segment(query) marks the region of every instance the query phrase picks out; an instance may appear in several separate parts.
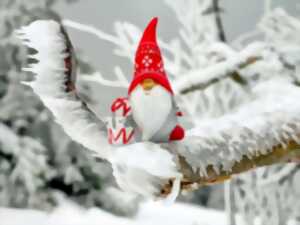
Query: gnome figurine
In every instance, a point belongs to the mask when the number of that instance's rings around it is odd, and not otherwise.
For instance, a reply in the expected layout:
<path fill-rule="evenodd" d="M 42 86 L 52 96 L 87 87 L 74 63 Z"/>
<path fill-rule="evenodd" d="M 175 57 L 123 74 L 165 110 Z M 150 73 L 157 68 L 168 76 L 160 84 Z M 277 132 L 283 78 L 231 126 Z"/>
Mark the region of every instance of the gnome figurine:
<path fill-rule="evenodd" d="M 173 91 L 164 68 L 163 60 L 156 39 L 156 29 L 158 18 L 153 18 L 145 30 L 138 47 L 135 57 L 135 66 L 134 75 L 128 90 L 128 97 L 131 108 L 132 117 L 137 126 L 138 132 L 141 132 L 141 141 L 166 142 L 184 139 L 184 129 L 179 125 L 177 117 L 181 115 L 175 102 Z"/>
<path fill-rule="evenodd" d="M 112 116 L 111 122 L 108 126 L 108 132 L 109 142 L 114 145 L 121 145 L 144 141 L 148 141 L 158 143 L 166 143 L 166 142 L 182 140 L 185 134 L 184 130 L 179 124 L 178 117 L 182 115 L 176 105 L 172 89 L 164 68 L 162 56 L 156 40 L 156 28 L 158 19 L 154 17 L 145 30 L 138 47 L 135 57 L 135 66 L 134 75 L 128 90 L 128 98 L 117 98 L 111 106 Z"/>

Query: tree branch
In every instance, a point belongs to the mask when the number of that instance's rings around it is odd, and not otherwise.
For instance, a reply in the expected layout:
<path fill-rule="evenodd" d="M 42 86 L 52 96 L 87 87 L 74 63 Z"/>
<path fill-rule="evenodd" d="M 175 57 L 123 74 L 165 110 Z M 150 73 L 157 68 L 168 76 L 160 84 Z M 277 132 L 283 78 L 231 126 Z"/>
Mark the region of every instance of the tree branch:
<path fill-rule="evenodd" d="M 286 163 L 292 161 L 296 158 L 300 158 L 300 145 L 294 141 L 289 141 L 285 147 L 280 146 L 282 145 L 274 146 L 272 151 L 264 155 L 260 155 L 249 158 L 244 156 L 241 161 L 235 163 L 230 171 L 222 170 L 219 174 L 214 170 L 212 166 L 207 167 L 207 177 L 201 177 L 198 171 L 194 172 L 193 170 L 183 157 L 179 157 L 179 163 L 181 167 L 181 171 L 185 177 L 182 179 L 181 186 L 182 190 L 191 191 L 197 189 L 202 186 L 214 184 L 223 182 L 230 179 L 234 175 L 249 171 L 261 167 L 268 166 L 280 163 Z M 165 185 L 161 192 L 162 196 L 169 194 L 172 187 L 172 180 L 169 184 Z"/>
<path fill-rule="evenodd" d="M 212 7 L 215 14 L 216 24 L 216 25 L 218 29 L 218 34 L 220 41 L 225 42 L 226 42 L 226 38 L 225 31 L 223 25 L 222 20 L 220 15 L 221 11 L 219 7 L 219 0 L 213 0 L 212 5 L 213 3 Z"/>

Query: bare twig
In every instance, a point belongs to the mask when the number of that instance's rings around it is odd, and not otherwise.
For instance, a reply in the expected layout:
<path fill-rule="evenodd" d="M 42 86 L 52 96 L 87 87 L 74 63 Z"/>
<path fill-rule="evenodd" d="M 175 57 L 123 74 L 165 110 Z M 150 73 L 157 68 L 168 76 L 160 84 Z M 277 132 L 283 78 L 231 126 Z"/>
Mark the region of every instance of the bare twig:
<path fill-rule="evenodd" d="M 226 37 L 225 32 L 222 21 L 220 13 L 221 13 L 221 11 L 219 7 L 219 0 L 213 0 L 212 5 L 213 3 L 212 7 L 215 14 L 216 24 L 216 25 L 218 29 L 218 34 L 220 41 L 225 42 L 226 42 Z"/>
<path fill-rule="evenodd" d="M 92 34 L 103 40 L 110 42 L 116 45 L 120 44 L 119 43 L 119 40 L 114 36 L 106 33 L 90 25 L 87 25 L 73 21 L 69 20 L 63 20 L 62 22 L 64 26 L 79 30 L 84 32 Z"/>
<path fill-rule="evenodd" d="M 107 79 L 99 72 L 94 73 L 94 74 L 82 76 L 81 77 L 80 79 L 84 81 L 93 82 L 101 85 L 104 86 L 119 88 L 128 88 L 129 82 L 126 77 L 122 71 L 119 67 L 115 67 L 115 70 L 114 68 L 116 78 L 115 80 L 111 80 Z"/>

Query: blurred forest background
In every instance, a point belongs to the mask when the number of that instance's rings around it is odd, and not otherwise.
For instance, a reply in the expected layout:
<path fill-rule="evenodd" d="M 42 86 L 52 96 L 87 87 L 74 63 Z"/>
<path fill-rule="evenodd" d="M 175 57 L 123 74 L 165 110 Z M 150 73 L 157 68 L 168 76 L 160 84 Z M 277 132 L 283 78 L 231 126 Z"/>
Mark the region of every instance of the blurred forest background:
<path fill-rule="evenodd" d="M 165 5 L 163 1 L 145 1 L 135 0 L 127 1 L 67 0 L 63 1 L 47 0 L 0 0 L 0 206 L 23 208 L 51 209 L 63 198 L 71 199 L 86 207 L 96 206 L 117 214 L 127 216 L 133 215 L 137 210 L 140 199 L 134 196 L 126 195 L 116 187 L 109 163 L 94 158 L 82 150 L 83 147 L 71 141 L 54 121 L 52 116 L 33 93 L 31 89 L 21 84 L 21 80 L 30 80 L 33 75 L 22 72 L 21 68 L 27 64 L 26 57 L 27 51 L 14 36 L 14 30 L 37 19 L 69 19 L 85 24 L 89 24 L 109 33 L 113 32 L 114 21 L 127 21 L 136 25 L 142 29 L 152 16 L 160 16 L 159 36 L 167 42 L 180 34 L 178 32 L 180 24 L 175 20 L 173 11 Z M 120 65 L 127 76 L 131 76 L 132 66 L 128 61 L 113 54 L 113 46 L 109 43 L 101 42 L 92 35 L 76 30 L 68 28 L 68 31 L 79 57 L 81 73 L 88 74 L 99 69 L 107 78 L 115 65 Z M 258 22 L 265 12 L 267 1 L 256 0 L 244 1 L 220 0 L 221 15 L 227 42 L 234 42 L 241 34 L 254 30 Z M 225 209 L 223 184 L 210 187 L 204 187 L 197 191 L 181 196 L 179 201 L 188 202 L 207 207 Z M 272 8 L 279 6 L 283 8 L 291 15 L 298 16 L 300 12 L 300 3 L 295 0 L 273 0 Z M 116 91 L 110 96 L 98 94 L 104 104 L 99 111 L 104 112 L 112 98 L 124 93 L 123 91 Z M 84 95 L 88 98 L 90 93 L 95 97 L 93 86 L 83 84 L 81 88 Z M 227 194 L 231 196 L 232 186 L 228 185 Z M 236 210 L 233 205 L 226 206 Z"/>

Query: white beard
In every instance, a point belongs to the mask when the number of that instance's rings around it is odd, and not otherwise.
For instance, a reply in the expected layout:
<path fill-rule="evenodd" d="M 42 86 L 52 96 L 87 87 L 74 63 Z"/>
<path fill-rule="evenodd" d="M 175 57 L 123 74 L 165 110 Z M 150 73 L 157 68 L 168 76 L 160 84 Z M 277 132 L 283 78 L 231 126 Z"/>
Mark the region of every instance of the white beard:
<path fill-rule="evenodd" d="M 169 114 L 172 109 L 172 99 L 171 95 L 165 88 L 158 84 L 149 91 L 145 91 L 139 84 L 132 92 L 129 100 L 130 100 L 133 118 L 142 132 L 142 140 L 145 141 L 149 140 L 162 126 L 165 122 Z"/>

